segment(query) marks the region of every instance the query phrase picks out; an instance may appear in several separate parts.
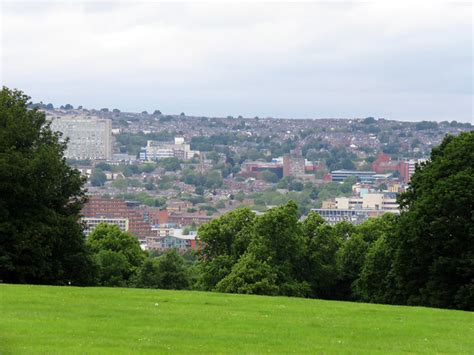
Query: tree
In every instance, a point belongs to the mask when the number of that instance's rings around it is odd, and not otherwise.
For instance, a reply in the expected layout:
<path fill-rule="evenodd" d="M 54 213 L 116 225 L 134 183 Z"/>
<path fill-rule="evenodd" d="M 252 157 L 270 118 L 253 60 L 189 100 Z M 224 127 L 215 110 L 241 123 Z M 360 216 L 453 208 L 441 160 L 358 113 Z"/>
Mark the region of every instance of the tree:
<path fill-rule="evenodd" d="M 365 118 L 362 122 L 364 124 L 371 124 L 376 123 L 376 121 L 374 117 L 369 117 Z"/>
<path fill-rule="evenodd" d="M 282 205 L 271 209 L 261 216 L 258 216 L 255 221 L 255 237 L 252 241 L 248 250 L 255 254 L 257 260 L 268 263 L 276 273 L 276 284 L 279 288 L 279 294 L 291 296 L 306 296 L 309 292 L 309 286 L 301 272 L 302 266 L 304 262 L 305 248 L 304 241 L 298 221 L 299 217 L 298 211 L 298 207 L 295 202 L 289 201 L 286 205 Z"/>
<path fill-rule="evenodd" d="M 263 180 L 267 182 L 274 183 L 278 182 L 279 179 L 277 175 L 273 172 L 266 170 L 264 171 L 263 171 L 261 175 Z"/>
<path fill-rule="evenodd" d="M 104 172 L 100 169 L 94 169 L 94 170 L 91 175 L 90 180 L 91 185 L 96 187 L 99 186 L 103 186 L 105 183 L 107 179 L 107 178 Z"/>
<path fill-rule="evenodd" d="M 156 187 L 154 183 L 150 181 L 148 182 L 144 185 L 144 186 L 146 190 L 151 191 L 156 190 Z"/>
<path fill-rule="evenodd" d="M 206 290 L 212 290 L 218 282 L 230 273 L 232 267 L 246 251 L 252 239 L 253 222 L 255 218 L 255 214 L 247 208 L 239 208 L 235 210 L 210 221 L 210 222 L 201 226 L 198 231 L 199 238 L 202 243 L 202 248 L 199 257 L 199 261 L 201 273 L 200 286 Z"/>
<path fill-rule="evenodd" d="M 358 279 L 354 283 L 355 293 L 359 299 L 365 302 L 384 303 L 390 302 L 387 294 L 396 286 L 391 283 L 392 279 L 390 272 L 394 249 L 390 245 L 389 237 L 384 235 L 372 244 L 367 251 L 363 265 L 360 271 Z"/>
<path fill-rule="evenodd" d="M 245 198 L 245 193 L 241 190 L 239 190 L 235 195 L 234 199 L 240 202 L 243 202 Z"/>
<path fill-rule="evenodd" d="M 95 259 L 99 271 L 98 274 L 98 283 L 103 286 L 114 287 L 123 287 L 127 286 L 127 282 L 130 272 L 130 267 L 125 256 L 122 253 L 104 249 L 95 254 Z"/>
<path fill-rule="evenodd" d="M 341 162 L 341 166 L 343 169 L 354 170 L 355 170 L 356 167 L 355 166 L 351 159 L 347 158 L 344 158 Z"/>
<path fill-rule="evenodd" d="M 289 183 L 288 188 L 291 191 L 302 191 L 304 189 L 304 185 L 301 181 L 293 180 Z"/>
<path fill-rule="evenodd" d="M 99 169 L 103 171 L 112 171 L 112 167 L 111 165 L 104 162 L 102 162 L 98 163 L 95 167 L 97 169 Z"/>
<path fill-rule="evenodd" d="M 83 185 L 85 181 L 77 170 L 70 168 L 63 156 L 68 142 L 61 142 L 59 133 L 51 131 L 50 124 L 46 121 L 45 114 L 35 109 L 28 109 L 29 98 L 20 91 L 3 87 L 0 94 L 0 278 L 3 282 L 43 284 L 71 284 L 83 285 L 92 282 L 93 266 L 90 254 L 87 250 L 79 219 L 79 215 L 85 199 Z"/>
<path fill-rule="evenodd" d="M 461 133 L 458 137 L 447 136 L 440 145 L 432 150 L 430 160 L 417 168 L 412 178 L 407 192 L 401 195 L 399 200 L 402 211 L 397 236 L 398 244 L 393 265 L 397 283 L 400 287 L 397 291 L 401 296 L 401 301 L 411 304 L 474 310 L 474 222 L 473 218 L 474 204 L 474 131 Z"/>
<path fill-rule="evenodd" d="M 185 289 L 189 287 L 189 279 L 186 268 L 184 259 L 178 252 L 175 248 L 165 252 L 162 256 L 158 258 L 157 271 L 160 276 L 160 288 L 167 289 Z"/>
<path fill-rule="evenodd" d="M 313 297 L 324 298 L 332 298 L 337 281 L 338 272 L 336 255 L 342 243 L 341 237 L 336 234 L 333 228 L 326 223 L 323 218 L 314 212 L 310 212 L 302 224 L 302 232 L 305 239 L 306 249 L 306 267 L 304 278 L 310 282 Z"/>
<path fill-rule="evenodd" d="M 103 286 L 125 286 L 133 275 L 134 276 L 143 263 L 146 255 L 141 249 L 137 238 L 126 232 L 122 232 L 117 225 L 111 225 L 103 223 L 94 228 L 87 241 L 88 246 L 94 254 L 99 266 L 100 281 Z M 113 275 L 113 281 L 107 278 L 108 275 Z"/>
<path fill-rule="evenodd" d="M 204 193 L 205 192 L 203 187 L 201 186 L 197 186 L 195 189 L 195 193 L 199 195 L 203 195 Z"/>
<path fill-rule="evenodd" d="M 174 157 L 169 157 L 167 158 L 163 158 L 158 161 L 158 165 L 162 167 L 167 171 L 177 171 L 181 169 L 181 162 L 178 158 Z"/>
<path fill-rule="evenodd" d="M 160 115 L 163 113 L 159 110 L 155 110 L 153 113 L 153 115 Z"/>
<path fill-rule="evenodd" d="M 271 266 L 267 263 L 265 261 L 257 260 L 254 254 L 249 252 L 242 256 L 236 264 L 232 268 L 231 272 L 216 285 L 216 290 L 222 292 L 248 294 L 271 295 L 277 295 L 279 290 L 278 286 L 276 285 L 277 275 Z"/>
<path fill-rule="evenodd" d="M 220 159 L 218 152 L 212 151 L 206 154 L 206 158 L 211 160 L 214 163 L 212 164 L 217 164 Z"/>
<path fill-rule="evenodd" d="M 128 187 L 128 179 L 125 179 L 121 177 L 119 177 L 113 181 L 111 185 L 115 188 L 117 189 L 124 190 Z"/>

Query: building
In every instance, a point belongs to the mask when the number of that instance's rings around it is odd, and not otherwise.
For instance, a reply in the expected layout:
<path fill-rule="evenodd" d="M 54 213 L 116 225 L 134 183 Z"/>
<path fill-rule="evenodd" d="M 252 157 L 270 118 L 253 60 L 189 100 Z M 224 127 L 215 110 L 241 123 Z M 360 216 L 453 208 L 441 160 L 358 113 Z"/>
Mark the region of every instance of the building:
<path fill-rule="evenodd" d="M 396 199 L 396 193 L 390 192 L 377 193 L 361 191 L 361 196 L 345 197 L 339 197 L 334 200 L 323 201 L 323 207 L 319 209 L 312 209 L 330 224 L 333 224 L 344 221 L 354 224 L 359 224 L 371 217 L 376 217 L 388 213 L 400 214 L 399 205 Z"/>
<path fill-rule="evenodd" d="M 335 209 L 364 209 L 371 210 L 394 211 L 399 211 L 399 206 L 396 199 L 396 193 L 387 192 L 385 193 L 367 193 L 363 194 L 359 197 L 340 197 L 335 199 Z"/>
<path fill-rule="evenodd" d="M 398 171 L 401 179 L 403 182 L 408 183 L 415 171 L 416 165 L 422 163 L 426 161 L 426 159 L 412 159 L 398 160 L 394 161 L 387 155 L 383 153 L 380 153 L 377 158 L 372 164 L 372 168 L 376 173 L 381 174 L 388 172 Z"/>
<path fill-rule="evenodd" d="M 199 156 L 201 152 L 191 150 L 190 145 L 185 143 L 184 138 L 180 137 L 175 137 L 174 143 L 170 142 L 163 142 L 155 141 L 151 140 L 147 141 L 147 146 L 142 148 L 140 152 L 140 160 L 145 161 L 152 161 L 161 159 L 166 158 L 170 158 L 174 157 L 184 161 L 192 159 L 195 155 Z"/>
<path fill-rule="evenodd" d="M 90 234 L 99 224 L 104 223 L 117 225 L 122 231 L 127 232 L 129 231 L 129 222 L 128 218 L 117 218 L 97 217 L 84 217 L 80 220 L 85 223 L 84 235 L 89 236 Z"/>
<path fill-rule="evenodd" d="M 269 162 L 261 160 L 244 162 L 241 167 L 241 175 L 247 177 L 261 178 L 262 173 L 265 171 L 273 172 L 280 179 L 287 176 L 290 176 L 302 178 L 307 176 L 306 173 L 312 173 L 316 170 L 317 166 L 303 158 L 303 157 L 287 155 L 287 156 L 276 158 Z"/>
<path fill-rule="evenodd" d="M 75 116 L 64 116 L 62 117 L 50 117 L 52 130 L 61 132 L 64 138 L 68 138 L 69 140 L 65 154 L 65 158 L 82 160 L 87 159 L 104 159 L 109 160 L 112 156 L 112 139 L 111 128 L 112 124 L 110 119 L 103 119 L 95 117 Z"/>
<path fill-rule="evenodd" d="M 388 211 L 365 209 L 335 209 L 314 209 L 310 210 L 317 213 L 329 224 L 333 225 L 337 223 L 344 221 L 353 224 L 360 224 L 367 220 L 368 218 L 381 216 Z"/>
<path fill-rule="evenodd" d="M 378 174 L 382 174 L 388 172 L 398 171 L 399 169 L 399 162 L 397 161 L 392 161 L 390 157 L 390 156 L 384 153 L 380 153 L 377 158 L 372 164 L 372 169 Z"/>
<path fill-rule="evenodd" d="M 306 166 L 305 162 L 305 158 L 304 158 L 300 156 L 289 155 L 285 155 L 284 157 L 283 155 L 283 177 L 291 176 L 295 177 L 302 176 L 305 174 Z"/>
<path fill-rule="evenodd" d="M 427 161 L 427 159 L 407 159 L 399 162 L 399 167 L 400 175 L 404 182 L 407 183 L 411 180 L 411 178 L 415 172 L 417 165 L 423 163 Z"/>
<path fill-rule="evenodd" d="M 331 180 L 334 182 L 343 182 L 349 177 L 355 177 L 359 182 L 366 183 L 373 183 L 375 180 L 376 171 L 366 171 L 344 170 L 334 170 L 336 171 L 331 171 Z"/>
<path fill-rule="evenodd" d="M 171 213 L 168 218 L 168 222 L 171 223 L 182 226 L 195 224 L 193 225 L 201 225 L 210 221 L 213 217 L 202 214 L 196 213 Z"/>
<path fill-rule="evenodd" d="M 152 228 L 156 232 L 156 236 L 146 238 L 146 245 L 147 249 L 151 249 L 160 251 L 164 251 L 170 249 L 176 249 L 181 252 L 187 251 L 191 249 L 196 249 L 196 241 L 197 233 L 194 231 L 190 231 L 189 234 L 183 234 L 183 230 L 179 228 L 174 228 L 174 225 L 170 224 L 163 224 Z"/>
<path fill-rule="evenodd" d="M 264 161 L 247 161 L 242 164 L 241 168 L 242 170 L 241 175 L 246 177 L 250 177 L 261 178 L 261 176 L 264 171 L 268 171 L 272 172 L 279 178 L 283 178 L 283 168 L 282 164 L 277 161 L 268 162 Z"/>
<path fill-rule="evenodd" d="M 151 225 L 146 219 L 145 210 L 132 207 L 135 203 L 127 203 L 127 201 L 116 199 L 109 199 L 96 196 L 90 196 L 89 199 L 82 209 L 81 213 L 83 220 L 88 218 L 93 219 L 128 219 L 128 231 L 139 239 L 143 241 L 148 237 L 157 234 L 152 232 Z"/>

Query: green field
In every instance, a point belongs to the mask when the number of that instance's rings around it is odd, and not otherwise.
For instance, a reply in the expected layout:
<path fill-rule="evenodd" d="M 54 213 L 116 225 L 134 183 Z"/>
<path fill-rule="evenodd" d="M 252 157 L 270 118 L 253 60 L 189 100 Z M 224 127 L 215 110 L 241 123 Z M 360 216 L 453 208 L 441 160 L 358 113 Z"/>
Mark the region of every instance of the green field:
<path fill-rule="evenodd" d="M 0 353 L 126 353 L 138 352 L 163 353 L 357 353 L 421 352 L 432 353 L 474 353 L 474 313 L 415 307 L 403 307 L 279 297 L 250 296 L 197 292 L 110 288 L 88 288 L 9 285 L 0 285 Z"/>

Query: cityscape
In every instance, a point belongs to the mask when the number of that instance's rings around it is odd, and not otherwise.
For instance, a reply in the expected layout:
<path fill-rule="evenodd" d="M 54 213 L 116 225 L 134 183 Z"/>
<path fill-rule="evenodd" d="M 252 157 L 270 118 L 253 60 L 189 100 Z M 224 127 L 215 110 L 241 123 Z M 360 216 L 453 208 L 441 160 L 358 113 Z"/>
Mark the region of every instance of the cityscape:
<path fill-rule="evenodd" d="M 210 1 L 115 0 L 33 1 L 1 0 L 0 13 L 0 354 L 474 354 L 474 61 L 472 1 L 345 0 L 341 1 Z"/>
<path fill-rule="evenodd" d="M 292 199 L 299 202 L 301 217 L 310 211 L 315 211 L 331 224 L 345 221 L 356 225 L 385 213 L 400 214 L 396 195 L 405 191 L 417 166 L 426 161 L 433 146 L 439 145 L 444 136 L 472 130 L 472 124 L 454 122 L 400 122 L 373 117 L 346 119 L 292 119 L 227 117 L 199 117 L 163 114 L 158 110 L 152 113 L 123 113 L 118 109 L 85 109 L 67 104 L 55 109 L 52 105 L 36 104 L 44 110 L 54 129 L 61 132 L 68 141 L 68 148 L 65 155 L 69 162 L 86 177 L 89 200 L 82 212 L 88 233 L 101 222 L 116 224 L 124 231 L 130 232 L 137 237 L 144 249 L 163 251 L 167 249 L 177 248 L 182 252 L 197 248 L 196 239 L 198 226 L 239 207 L 246 206 L 259 213 Z"/>

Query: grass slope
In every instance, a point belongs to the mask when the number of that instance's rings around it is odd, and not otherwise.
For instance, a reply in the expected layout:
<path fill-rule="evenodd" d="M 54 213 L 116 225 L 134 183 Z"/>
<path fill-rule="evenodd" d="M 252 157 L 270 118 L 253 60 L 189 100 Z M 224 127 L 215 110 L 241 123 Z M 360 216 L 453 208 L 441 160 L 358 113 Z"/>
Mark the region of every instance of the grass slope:
<path fill-rule="evenodd" d="M 414 307 L 403 307 L 278 297 L 251 296 L 195 292 L 134 289 L 56 287 L 16 285 L 0 285 L 0 353 L 127 353 L 138 352 L 161 353 L 165 352 L 194 353 L 364 353 L 415 352 L 440 353 L 474 353 L 474 314 L 466 312 Z"/>

